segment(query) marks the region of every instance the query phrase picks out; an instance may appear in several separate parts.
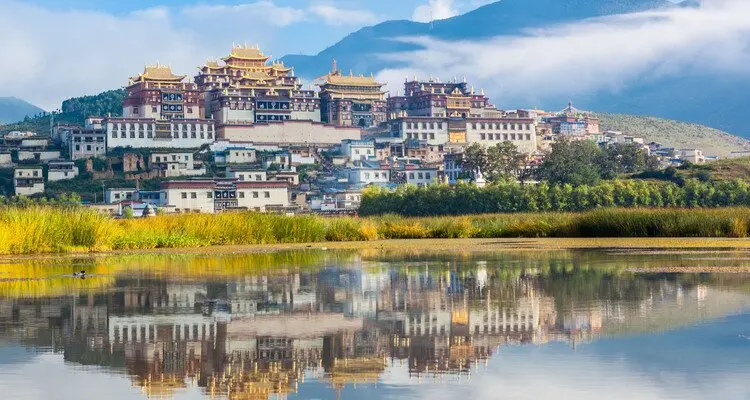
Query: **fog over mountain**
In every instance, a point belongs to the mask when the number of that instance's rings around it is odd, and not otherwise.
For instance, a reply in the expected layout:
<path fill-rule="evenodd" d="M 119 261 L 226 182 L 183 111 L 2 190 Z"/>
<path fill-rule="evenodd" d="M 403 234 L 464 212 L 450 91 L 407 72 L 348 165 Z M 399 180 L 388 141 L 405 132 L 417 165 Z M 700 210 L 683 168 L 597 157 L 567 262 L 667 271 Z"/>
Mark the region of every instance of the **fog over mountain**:
<path fill-rule="evenodd" d="M 693 0 L 677 4 L 664 0 L 502 0 L 452 18 L 426 23 L 410 21 L 388 21 L 356 31 L 314 56 L 290 55 L 282 59 L 302 77 L 313 79 L 327 72 L 334 58 L 342 69 L 356 73 L 375 73 L 393 91 L 400 89 L 405 76 L 468 79 L 478 90 L 482 87 L 500 108 L 535 107 L 556 110 L 572 99 L 581 108 L 610 112 L 650 115 L 704 124 L 748 137 L 750 132 L 738 111 L 747 107 L 750 82 L 750 20 L 750 2 L 743 0 L 705 0 L 700 4 Z"/>

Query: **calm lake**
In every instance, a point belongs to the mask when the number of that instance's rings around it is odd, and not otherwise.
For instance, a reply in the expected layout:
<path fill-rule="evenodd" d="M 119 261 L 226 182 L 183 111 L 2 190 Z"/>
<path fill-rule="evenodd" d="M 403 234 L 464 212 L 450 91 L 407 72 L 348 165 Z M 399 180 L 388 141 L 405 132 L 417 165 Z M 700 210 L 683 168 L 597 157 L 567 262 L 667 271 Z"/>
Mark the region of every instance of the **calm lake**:
<path fill-rule="evenodd" d="M 0 399 L 268 399 L 596 399 L 750 399 L 750 254 L 746 251 L 535 251 L 457 254 L 364 252 L 311 250 L 265 254 L 215 256 L 177 255 L 24 260 L 0 263 Z M 86 278 L 74 277 L 72 272 L 86 270 Z"/>

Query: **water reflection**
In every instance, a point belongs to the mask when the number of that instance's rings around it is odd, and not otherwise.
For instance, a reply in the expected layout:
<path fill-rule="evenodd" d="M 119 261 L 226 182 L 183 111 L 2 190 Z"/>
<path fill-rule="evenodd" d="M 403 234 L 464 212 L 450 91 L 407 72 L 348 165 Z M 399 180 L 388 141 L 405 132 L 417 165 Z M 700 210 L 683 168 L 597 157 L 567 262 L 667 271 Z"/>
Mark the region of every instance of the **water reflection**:
<path fill-rule="evenodd" d="M 321 383 L 339 393 L 343 388 L 375 384 L 392 365 L 400 365 L 411 378 L 468 377 L 503 347 L 558 342 L 574 347 L 605 337 L 664 331 L 743 311 L 749 302 L 750 274 L 648 274 L 628 272 L 630 267 L 643 267 L 646 258 L 619 257 L 613 265 L 611 256 L 583 254 L 453 258 L 389 258 L 317 253 L 307 255 L 255 256 L 220 258 L 97 260 L 6 266 L 4 274 L 12 277 L 0 282 L 0 340 L 62 356 L 67 365 L 104 367 L 111 374 L 125 374 L 145 397 L 170 397 L 196 387 L 207 397 L 265 398 L 305 392 L 305 379 Z M 94 276 L 86 281 L 66 276 L 85 263 Z M 674 262 L 674 258 L 649 258 L 650 262 Z M 35 272 L 34 280 L 18 278 Z M 264 261 L 257 257 L 286 257 Z"/>

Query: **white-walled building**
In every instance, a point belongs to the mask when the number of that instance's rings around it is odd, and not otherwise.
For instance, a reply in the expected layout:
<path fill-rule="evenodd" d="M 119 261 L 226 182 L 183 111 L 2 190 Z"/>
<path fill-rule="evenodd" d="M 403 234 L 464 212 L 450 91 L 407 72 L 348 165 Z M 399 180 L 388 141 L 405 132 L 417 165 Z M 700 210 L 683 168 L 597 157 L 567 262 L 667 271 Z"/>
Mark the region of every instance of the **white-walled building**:
<path fill-rule="evenodd" d="M 375 168 L 363 167 L 361 168 L 351 168 L 347 170 L 348 180 L 350 184 L 364 186 L 372 184 L 376 184 L 381 185 L 390 183 L 390 177 L 391 171 L 387 168 Z"/>
<path fill-rule="evenodd" d="M 466 127 L 466 140 L 468 144 L 477 143 L 487 146 L 491 146 L 508 141 L 513 143 L 521 153 L 530 154 L 537 151 L 537 143 L 536 126 L 533 119 L 505 119 L 490 119 L 486 120 L 478 119 L 473 119 L 467 120 Z"/>
<path fill-rule="evenodd" d="M 437 168 L 406 168 L 399 171 L 396 173 L 403 174 L 403 179 L 405 183 L 420 186 L 426 186 L 432 184 L 438 183 L 439 171 Z"/>
<path fill-rule="evenodd" d="M 12 157 L 11 153 L 7 152 L 0 152 L 0 165 L 11 165 L 12 163 Z"/>
<path fill-rule="evenodd" d="M 150 155 L 149 162 L 149 169 L 160 171 L 160 176 L 166 177 L 189 176 L 197 176 L 206 174 L 206 170 L 204 166 L 197 164 L 194 160 L 193 152 L 155 152 Z"/>
<path fill-rule="evenodd" d="M 449 131 L 448 122 L 445 118 L 422 117 L 402 117 L 390 121 L 390 133 L 393 138 L 397 138 L 402 141 L 410 139 L 423 140 L 430 144 L 444 144 L 449 142 Z"/>
<path fill-rule="evenodd" d="M 235 209 L 244 209 L 260 211 L 264 211 L 269 207 L 288 207 L 288 186 L 286 182 L 221 181 L 209 180 L 164 181 L 161 188 L 162 196 L 162 205 L 172 207 L 179 212 L 191 212 L 212 213 Z"/>
<path fill-rule="evenodd" d="M 119 147 L 148 148 L 199 148 L 204 145 L 212 143 L 215 139 L 215 128 L 212 120 L 198 119 L 185 119 L 159 120 L 144 118 L 108 118 L 103 122 L 106 128 L 107 150 Z"/>
<path fill-rule="evenodd" d="M 678 149 L 677 154 L 681 160 L 694 164 L 702 164 L 706 162 L 706 159 L 701 150 L 697 149 Z"/>
<path fill-rule="evenodd" d="M 371 140 L 345 140 L 341 142 L 341 152 L 350 158 L 350 160 L 365 160 L 375 158 L 375 142 Z"/>
<path fill-rule="evenodd" d="M 267 171 L 263 169 L 259 169 L 255 167 L 232 166 L 227 168 L 226 173 L 227 178 L 231 178 L 236 179 L 239 181 L 268 181 Z"/>
<path fill-rule="evenodd" d="M 45 189 L 43 171 L 41 167 L 19 167 L 14 170 L 14 187 L 16 195 L 21 195 L 28 196 L 36 194 L 43 193 Z"/>
<path fill-rule="evenodd" d="M 222 150 L 214 152 L 214 161 L 218 164 L 241 164 L 252 163 L 257 162 L 256 149 L 243 146 L 232 147 L 234 146 L 228 146 Z"/>
<path fill-rule="evenodd" d="M 113 204 L 118 203 L 122 201 L 133 200 L 135 189 L 133 188 L 106 188 L 104 192 L 106 204 Z"/>
<path fill-rule="evenodd" d="M 18 161 L 26 161 L 33 160 L 42 162 L 59 159 L 61 158 L 61 152 L 57 150 L 19 150 L 17 153 Z"/>
<path fill-rule="evenodd" d="M 319 122 L 300 120 L 288 120 L 281 122 L 258 123 L 250 125 L 227 125 L 217 128 L 217 137 L 233 142 L 252 142 L 258 144 L 303 144 L 308 145 L 317 144 L 324 145 L 339 144 L 342 140 L 349 139 L 357 140 L 361 139 L 361 129 L 353 127 L 341 127 L 323 124 Z"/>
<path fill-rule="evenodd" d="M 72 179 L 78 176 L 79 172 L 78 168 L 74 162 L 49 162 L 48 167 L 47 181 L 56 181 L 63 180 Z"/>

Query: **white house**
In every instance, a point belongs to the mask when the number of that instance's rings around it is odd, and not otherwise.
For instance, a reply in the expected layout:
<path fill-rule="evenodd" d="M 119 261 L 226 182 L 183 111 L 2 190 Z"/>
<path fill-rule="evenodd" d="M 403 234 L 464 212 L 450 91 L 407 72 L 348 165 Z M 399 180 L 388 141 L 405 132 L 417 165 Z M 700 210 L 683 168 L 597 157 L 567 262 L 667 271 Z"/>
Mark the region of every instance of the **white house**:
<path fill-rule="evenodd" d="M 78 168 L 74 162 L 56 162 L 49 162 L 48 167 L 47 181 L 56 181 L 63 180 L 72 179 L 78 176 L 79 172 Z"/>
<path fill-rule="evenodd" d="M 398 171 L 401 175 L 402 173 L 406 183 L 419 186 L 426 186 L 432 184 L 437 183 L 438 175 L 438 168 L 414 168 L 412 169 L 408 168 Z"/>
<path fill-rule="evenodd" d="M 256 151 L 255 149 L 242 146 L 234 147 L 230 146 L 222 150 L 214 152 L 214 162 L 221 164 L 240 164 L 253 163 L 257 161 Z"/>
<path fill-rule="evenodd" d="M 679 149 L 677 153 L 680 159 L 688 162 L 694 164 L 702 164 L 706 162 L 706 159 L 701 150 L 692 148 L 694 149 Z"/>
<path fill-rule="evenodd" d="M 14 186 L 16 195 L 20 195 L 29 196 L 34 194 L 43 193 L 45 189 L 43 171 L 41 167 L 19 167 L 14 170 Z"/>
<path fill-rule="evenodd" d="M 375 157 L 375 145 L 374 141 L 368 140 L 345 140 L 341 142 L 341 151 L 351 160 L 366 160 Z"/>
<path fill-rule="evenodd" d="M 107 150 L 119 147 L 148 148 L 199 148 L 204 145 L 212 143 L 216 139 L 214 122 L 212 120 L 196 119 L 174 120 L 164 121 L 147 118 L 109 118 L 104 121 L 107 140 Z"/>
<path fill-rule="evenodd" d="M 234 209 L 246 209 L 260 211 L 264 211 L 269 207 L 288 207 L 288 186 L 286 182 L 225 181 L 204 180 L 164 181 L 161 187 L 162 197 L 162 205 L 172 207 L 179 212 L 191 212 L 212 213 Z"/>
<path fill-rule="evenodd" d="M 487 146 L 493 146 L 499 143 L 508 141 L 514 144 L 520 153 L 530 154 L 537 151 L 537 143 L 536 126 L 533 119 L 514 119 L 504 118 L 502 119 L 489 119 L 467 120 L 466 129 L 466 141 L 468 144 L 477 143 Z"/>
<path fill-rule="evenodd" d="M 231 166 L 226 169 L 226 177 L 236 179 L 240 181 L 267 181 L 268 179 L 267 171 L 253 167 Z"/>
<path fill-rule="evenodd" d="M 206 169 L 201 165 L 196 165 L 192 152 L 155 152 L 150 155 L 149 162 L 150 169 L 159 171 L 160 176 L 166 177 L 189 176 L 197 176 L 206 174 Z"/>
<path fill-rule="evenodd" d="M 135 189 L 133 188 L 108 188 L 104 190 L 105 196 L 105 204 L 113 204 L 128 200 L 133 200 Z"/>
<path fill-rule="evenodd" d="M 349 184 L 367 186 L 365 185 L 376 184 L 382 185 L 390 182 L 390 176 L 391 172 L 390 169 L 384 168 L 375 168 L 364 167 L 360 168 L 351 168 L 347 170 Z"/>

